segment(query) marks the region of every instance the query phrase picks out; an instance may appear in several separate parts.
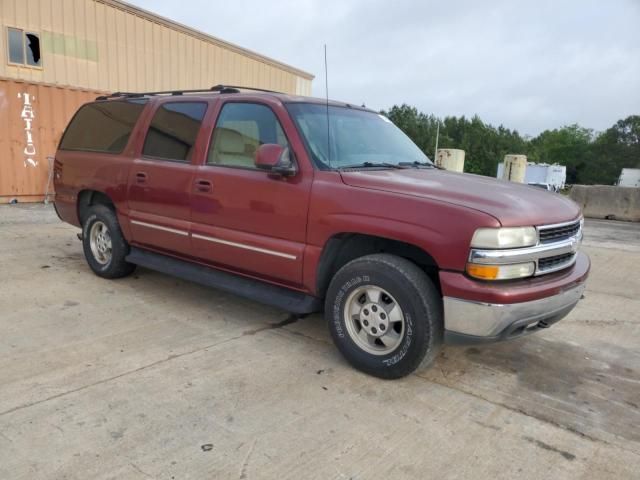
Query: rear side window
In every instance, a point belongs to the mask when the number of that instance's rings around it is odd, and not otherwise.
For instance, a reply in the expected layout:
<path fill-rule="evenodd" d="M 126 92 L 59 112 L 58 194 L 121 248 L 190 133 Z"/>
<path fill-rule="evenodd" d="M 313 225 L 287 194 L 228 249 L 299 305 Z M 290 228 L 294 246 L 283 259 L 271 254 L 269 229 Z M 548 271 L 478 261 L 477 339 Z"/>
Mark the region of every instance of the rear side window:
<path fill-rule="evenodd" d="M 145 105 L 146 100 L 129 100 L 125 101 L 110 101 L 87 104 L 80 108 L 65 131 L 59 147 L 62 150 L 75 150 L 116 154 L 122 152 L 126 145 L 133 129 Z"/>
<path fill-rule="evenodd" d="M 206 102 L 169 102 L 160 106 L 154 116 L 148 130 L 143 149 L 143 155 L 167 160 L 189 162 L 191 157 L 196 140 L 207 106 Z"/>

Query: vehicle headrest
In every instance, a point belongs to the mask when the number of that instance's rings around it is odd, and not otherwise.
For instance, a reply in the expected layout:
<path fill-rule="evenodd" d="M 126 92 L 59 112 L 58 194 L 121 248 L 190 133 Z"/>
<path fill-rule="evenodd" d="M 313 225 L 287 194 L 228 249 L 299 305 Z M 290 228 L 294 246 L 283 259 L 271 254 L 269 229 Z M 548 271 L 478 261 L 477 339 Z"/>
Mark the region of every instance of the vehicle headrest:
<path fill-rule="evenodd" d="M 217 141 L 219 145 L 218 150 L 223 153 L 244 153 L 244 144 L 242 136 L 240 133 L 234 130 L 223 128 L 217 130 Z"/>

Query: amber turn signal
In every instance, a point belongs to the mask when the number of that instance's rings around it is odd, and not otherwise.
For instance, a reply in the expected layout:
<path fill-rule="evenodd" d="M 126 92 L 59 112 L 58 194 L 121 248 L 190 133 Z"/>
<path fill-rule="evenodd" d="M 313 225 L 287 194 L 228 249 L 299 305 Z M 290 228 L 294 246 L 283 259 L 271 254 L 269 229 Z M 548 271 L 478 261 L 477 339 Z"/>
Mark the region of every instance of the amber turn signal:
<path fill-rule="evenodd" d="M 499 273 L 499 267 L 494 265 L 481 265 L 468 263 L 467 266 L 467 273 L 471 276 L 480 279 L 489 280 L 493 280 L 497 278 Z"/>
<path fill-rule="evenodd" d="M 532 262 L 523 263 L 502 265 L 490 265 L 467 263 L 466 270 L 469 275 L 475 278 L 483 280 L 503 280 L 530 277 L 535 271 L 535 264 Z"/>

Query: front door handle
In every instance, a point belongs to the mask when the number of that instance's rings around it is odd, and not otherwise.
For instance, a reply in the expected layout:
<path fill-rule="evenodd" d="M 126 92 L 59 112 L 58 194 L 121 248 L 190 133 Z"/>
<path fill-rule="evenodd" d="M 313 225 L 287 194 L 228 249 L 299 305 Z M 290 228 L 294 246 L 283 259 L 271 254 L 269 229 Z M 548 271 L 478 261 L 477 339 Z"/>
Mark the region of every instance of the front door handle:
<path fill-rule="evenodd" d="M 212 183 L 208 180 L 203 179 L 199 179 L 197 180 L 196 181 L 196 189 L 200 192 L 210 192 L 212 189 Z"/>
<path fill-rule="evenodd" d="M 147 179 L 147 174 L 144 172 L 137 172 L 136 175 L 136 179 L 137 183 L 145 183 Z"/>

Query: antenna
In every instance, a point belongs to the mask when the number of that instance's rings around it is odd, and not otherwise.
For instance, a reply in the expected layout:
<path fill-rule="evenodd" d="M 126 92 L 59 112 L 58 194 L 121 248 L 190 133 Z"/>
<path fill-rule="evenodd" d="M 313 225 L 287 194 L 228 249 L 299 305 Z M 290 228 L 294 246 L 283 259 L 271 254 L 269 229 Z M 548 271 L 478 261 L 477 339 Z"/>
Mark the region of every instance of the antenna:
<path fill-rule="evenodd" d="M 439 166 L 438 164 L 437 153 L 438 149 L 439 131 L 439 119 L 437 119 L 437 129 L 435 145 L 434 156 L 433 160 L 435 165 Z"/>
<path fill-rule="evenodd" d="M 329 109 L 329 102 L 328 79 L 327 52 L 327 46 L 328 45 L 324 44 L 324 56 L 325 78 L 325 85 L 326 107 L 326 112 L 327 134 L 327 159 L 329 164 L 329 168 L 331 168 L 331 155 L 330 132 Z"/>

